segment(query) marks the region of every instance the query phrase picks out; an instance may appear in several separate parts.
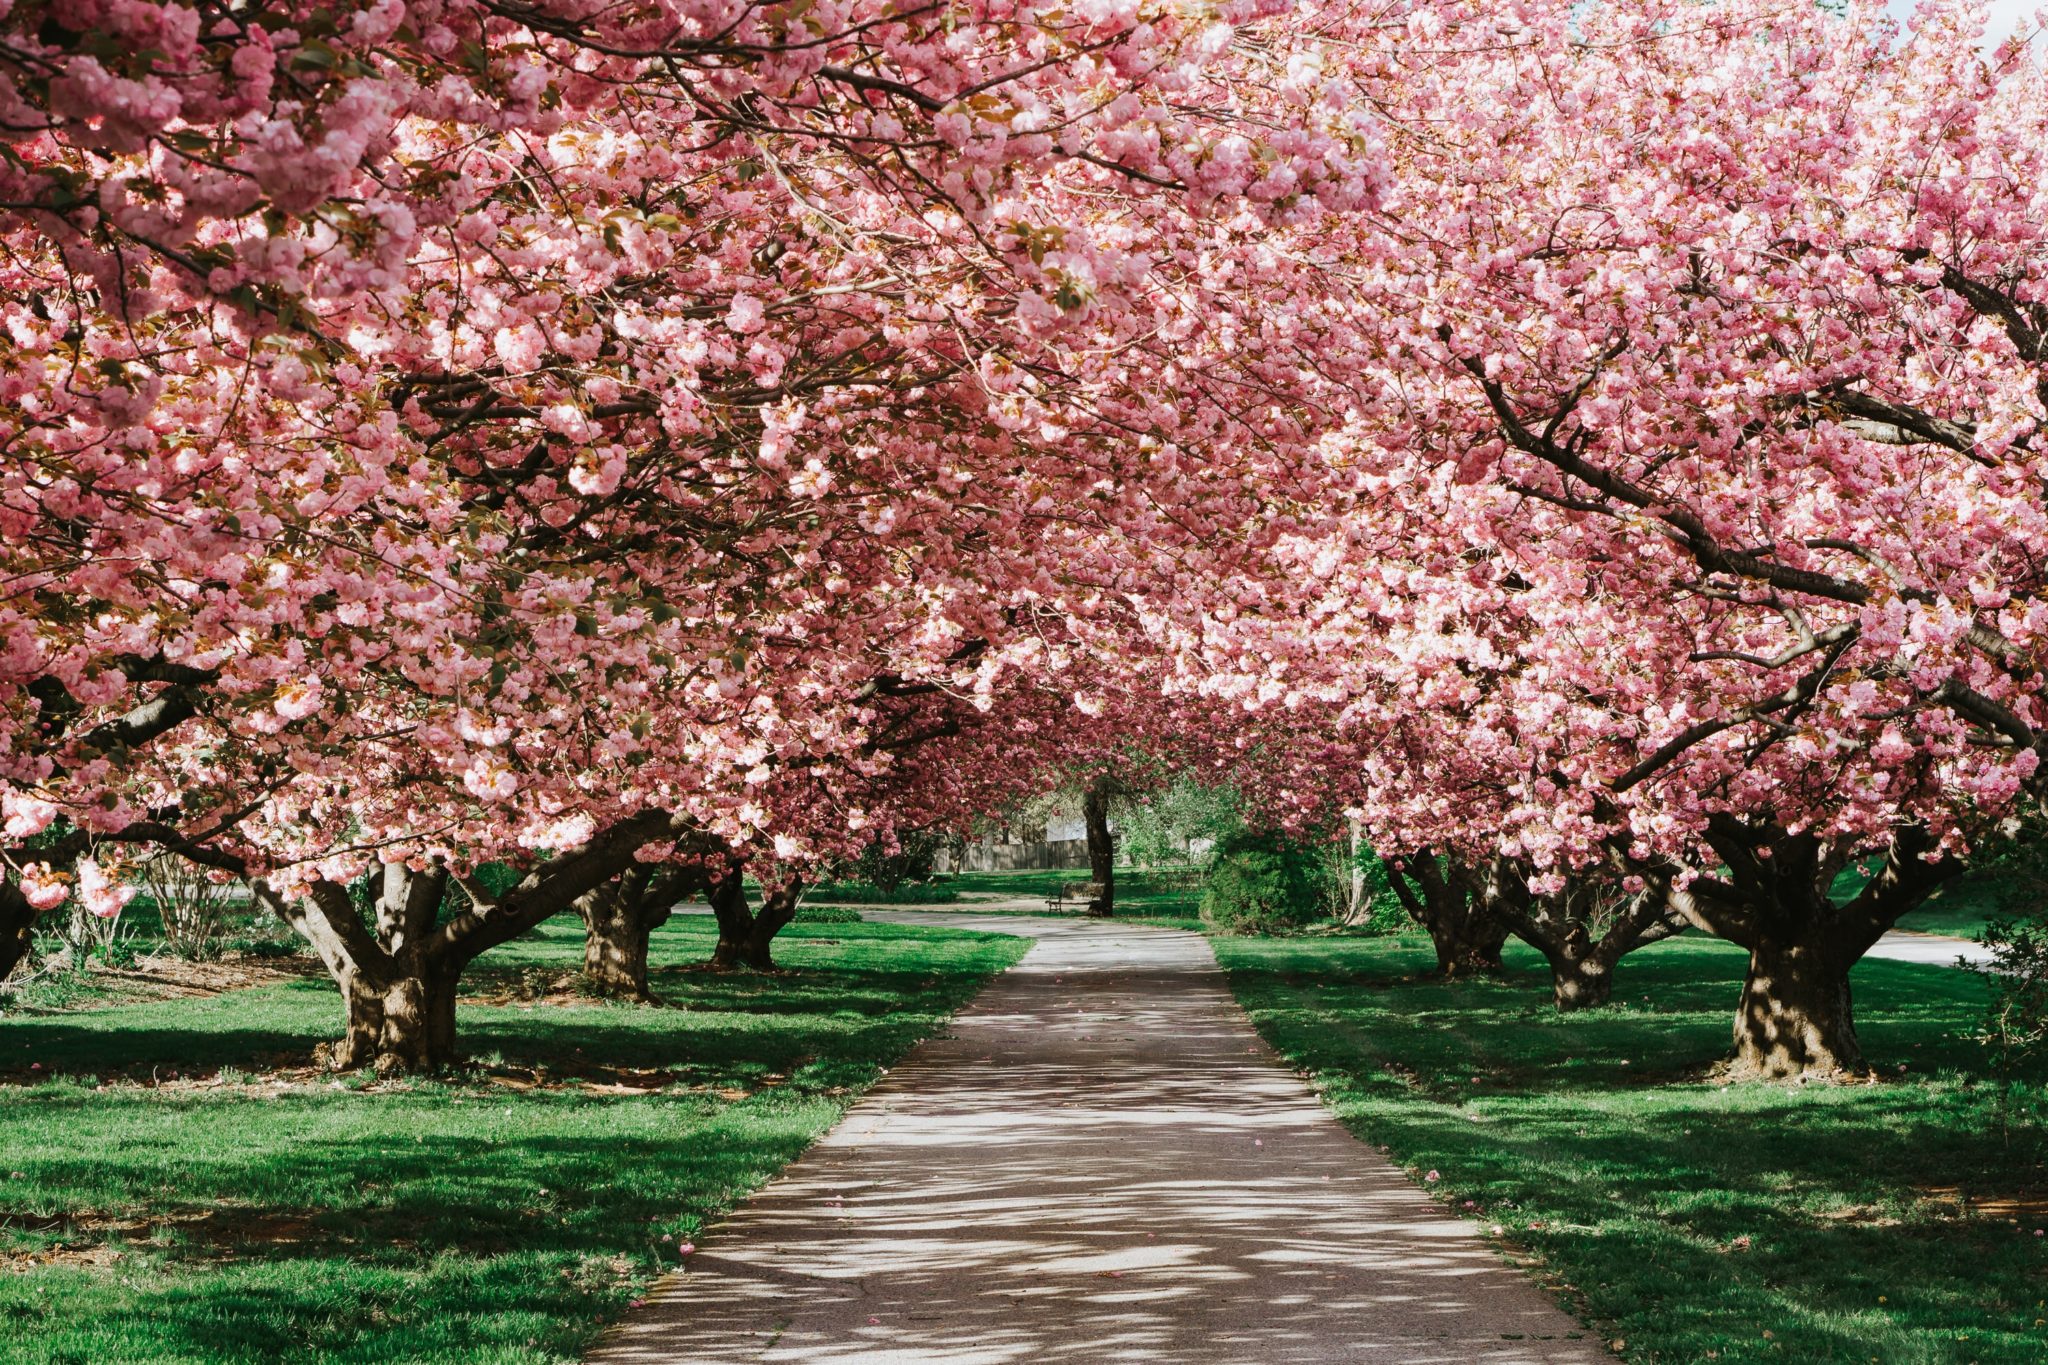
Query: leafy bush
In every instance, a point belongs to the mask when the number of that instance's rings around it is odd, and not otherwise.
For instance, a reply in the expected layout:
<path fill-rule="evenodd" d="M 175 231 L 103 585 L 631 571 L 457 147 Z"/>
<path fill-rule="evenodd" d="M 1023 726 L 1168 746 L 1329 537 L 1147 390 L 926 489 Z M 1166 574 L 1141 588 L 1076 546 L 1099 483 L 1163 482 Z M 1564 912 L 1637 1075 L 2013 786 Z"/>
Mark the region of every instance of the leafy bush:
<path fill-rule="evenodd" d="M 836 924 L 841 923 L 859 923 L 862 917 L 859 911 L 847 906 L 807 904 L 799 907 L 794 917 L 794 923 Z"/>
<path fill-rule="evenodd" d="M 937 855 L 946 845 L 946 836 L 930 831 L 904 831 L 898 833 L 894 848 L 880 840 L 870 843 L 858 857 L 834 864 L 828 885 L 863 886 L 889 892 L 910 883 L 921 883 L 931 880 Z"/>
<path fill-rule="evenodd" d="M 1369 846 L 1361 843 L 1357 857 L 1357 865 L 1363 876 L 1363 897 L 1366 907 L 1364 914 L 1349 923 L 1351 928 L 1372 935 L 1395 934 L 1414 927 L 1413 922 L 1392 889 L 1386 864 Z"/>
<path fill-rule="evenodd" d="M 1980 940 L 1993 951 L 1991 963 L 1970 965 L 1969 969 L 1983 979 L 1990 991 L 1980 1037 L 2007 1067 L 2048 1053 L 2048 918 L 2038 911 L 2029 917 L 1996 917 L 1987 922 Z"/>
<path fill-rule="evenodd" d="M 1206 839 L 1217 845 L 1243 828 L 1238 792 L 1228 786 L 1206 786 L 1194 778 L 1181 777 L 1163 790 L 1118 803 L 1118 852 L 1131 864 L 1148 866 L 1177 862 L 1188 857 L 1191 843 Z"/>
<path fill-rule="evenodd" d="M 1989 963 L 1968 966 L 1989 988 L 1986 1012 L 1977 1037 L 1992 1050 L 2000 1064 L 2007 1067 L 2048 1055 L 2048 831 L 2037 817 L 2012 823 L 1982 850 L 1977 869 L 1995 880 L 1997 913 L 1988 920 L 1978 939 L 1993 951 Z"/>
<path fill-rule="evenodd" d="M 214 956 L 220 949 L 243 899 L 236 883 L 213 880 L 203 868 L 178 855 L 166 852 L 147 860 L 140 869 L 147 896 L 160 917 L 165 944 L 173 955 L 193 960 Z"/>
<path fill-rule="evenodd" d="M 1218 849 L 1201 905 L 1202 919 L 1230 931 L 1258 933 L 1296 927 L 1319 917 L 1326 909 L 1328 871 L 1319 848 L 1274 831 L 1241 831 L 1227 836 Z"/>

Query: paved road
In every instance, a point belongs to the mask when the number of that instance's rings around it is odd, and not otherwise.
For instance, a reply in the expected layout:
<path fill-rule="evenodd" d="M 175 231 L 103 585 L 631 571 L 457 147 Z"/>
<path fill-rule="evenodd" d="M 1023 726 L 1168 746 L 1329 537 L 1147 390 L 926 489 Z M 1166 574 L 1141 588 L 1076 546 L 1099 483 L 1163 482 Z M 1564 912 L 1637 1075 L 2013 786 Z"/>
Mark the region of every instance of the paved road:
<path fill-rule="evenodd" d="M 1228 993 L 1205 940 L 1192 934 L 1074 920 L 870 911 L 870 916 L 1023 933 L 1039 942 L 956 1020 L 949 1035 L 923 1043 L 814 1148 L 701 1243 L 701 1250 L 599 1346 L 593 1365 L 771 1362 L 829 1365 L 1168 1362 L 1556 1365 L 1609 1359 L 1603 1347 L 1488 1248 L 1471 1225 L 1438 1209 L 1380 1155 L 1352 1138 L 1260 1041 Z"/>

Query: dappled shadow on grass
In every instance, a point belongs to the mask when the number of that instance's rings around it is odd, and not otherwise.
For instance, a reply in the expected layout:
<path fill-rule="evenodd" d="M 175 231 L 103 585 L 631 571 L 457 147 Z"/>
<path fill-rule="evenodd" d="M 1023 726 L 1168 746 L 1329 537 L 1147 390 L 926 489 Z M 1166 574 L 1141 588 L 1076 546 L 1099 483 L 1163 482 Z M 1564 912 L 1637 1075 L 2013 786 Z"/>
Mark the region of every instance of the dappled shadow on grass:
<path fill-rule="evenodd" d="M 838 933 L 792 933 L 784 952 L 794 969 L 779 974 L 717 973 L 697 969 L 713 941 L 708 926 L 685 923 L 656 935 L 658 1006 L 590 1000 L 540 1004 L 478 1004 L 475 999 L 538 967 L 574 967 L 566 928 L 554 924 L 503 962 L 487 955 L 464 977 L 465 1003 L 458 1009 L 458 1045 L 465 1054 L 489 1066 L 616 1083 L 618 1068 L 671 1068 L 675 1083 L 689 1083 L 744 1062 L 753 1075 L 774 1074 L 831 1049 L 832 1038 L 892 1018 L 912 999 L 944 1012 L 963 998 L 961 981 L 978 981 L 987 937 L 871 926 L 829 926 Z M 337 990 L 323 978 L 223 995 L 0 1020 L 0 1084 L 36 1084 L 61 1075 L 154 1082 L 232 1069 L 252 1075 L 306 1069 L 316 1046 L 339 1035 L 342 1011 Z M 903 1021 L 910 1033 L 883 1040 L 899 1052 L 918 1029 L 921 1016 Z"/>
<path fill-rule="evenodd" d="M 783 998 L 746 1001 L 735 1007 L 695 1004 L 688 1009 L 593 1002 L 533 1007 L 465 1005 L 458 1013 L 459 1046 L 478 1066 L 543 1072 L 555 1079 L 619 1080 L 619 1068 L 665 1068 L 678 1083 L 743 1062 L 759 1072 L 775 1072 L 828 1048 L 834 1038 L 862 1028 L 893 1031 L 891 1003 L 941 989 L 934 979 L 851 974 L 846 1001 L 836 997 L 839 974 L 823 974 Z M 333 991 L 310 985 L 265 990 L 262 999 L 236 999 L 246 1023 L 195 1027 L 179 1023 L 180 1011 L 153 1006 L 9 1021 L 0 1041 L 12 1054 L 0 1069 L 0 1080 L 31 1085 L 66 1075 L 147 1082 L 189 1078 L 231 1068 L 254 1079 L 277 1071 L 297 1076 L 307 1070 L 314 1048 L 339 1032 L 339 1007 Z M 905 1020 L 914 1033 L 922 1015 Z"/>
<path fill-rule="evenodd" d="M 276 1119 L 308 1135 L 287 1147 L 259 1147 L 190 1164 L 194 1178 L 183 1195 L 157 1193 L 153 1182 L 170 1164 L 146 1163 L 147 1180 L 108 1180 L 104 1156 L 48 1154 L 36 1162 L 38 1182 L 59 1189 L 97 1189 L 104 1201 L 54 1214 L 0 1213 L 0 1227 L 57 1243 L 113 1234 L 125 1243 L 172 1248 L 192 1259 L 286 1258 L 340 1254 L 371 1263 L 406 1264 L 451 1250 L 490 1254 L 507 1248 L 609 1254 L 620 1250 L 622 1226 L 673 1224 L 716 1207 L 801 1151 L 808 1127 L 802 1105 L 777 1105 L 720 1118 L 720 1104 L 668 1109 L 665 1123 L 628 1120 L 614 1134 L 596 1134 L 575 1118 L 547 1121 L 497 1139 L 449 1134 L 351 1137 L 321 1105 L 284 1103 L 273 1108 Z M 659 1245 L 658 1228 L 640 1240 L 643 1253 Z"/>
<path fill-rule="evenodd" d="M 1860 1035 L 1884 1082 L 1849 1086 L 1721 1086 L 1698 1079 L 1725 1050 L 1744 959 L 1723 945 L 1683 940 L 1628 957 L 1617 975 L 1617 1006 L 1574 1017 L 1553 1012 L 1541 968 L 1524 956 L 1509 981 L 1449 984 L 1416 977 L 1425 953 L 1413 944 L 1219 944 L 1240 997 L 1273 1044 L 1315 1074 L 1331 1105 L 1360 1133 L 1414 1167 L 1441 1171 L 1440 1191 L 1537 1252 L 1634 1346 L 1660 1359 L 2038 1360 L 2048 1353 L 2037 1302 L 2048 1295 L 2048 1243 L 1996 1201 L 2048 1194 L 2043 1089 L 2037 1081 L 2010 1087 L 1983 1074 L 1983 1055 L 1960 1036 L 1974 1023 L 1982 989 L 1968 976 L 1941 968 L 1870 962 L 1855 974 Z"/>
<path fill-rule="evenodd" d="M 1013 942 L 881 929 L 860 943 L 806 945 L 810 966 L 791 979 L 687 981 L 688 1009 L 587 1004 L 564 1008 L 464 1007 L 464 1041 L 490 1065 L 363 1090 L 300 1071 L 260 1071 L 273 1051 L 303 1056 L 338 1015 L 331 993 L 309 986 L 5 1023 L 0 1040 L 27 1039 L 52 1070 L 148 1076 L 147 1057 L 175 1063 L 186 1075 L 210 1065 L 242 1068 L 214 1084 L 94 1086 L 74 1077 L 0 1089 L 0 1268 L 23 1273 L 0 1274 L 0 1360 L 531 1361 L 571 1358 L 704 1221 L 739 1200 L 834 1121 L 842 1103 L 1016 955 Z M 650 1064 L 636 1087 L 564 1083 L 628 1075 L 635 1060 Z"/>
<path fill-rule="evenodd" d="M 443 1132 L 458 1116 L 420 1103 L 366 1114 L 371 1097 L 276 1102 L 252 1128 L 219 1111 L 188 1114 L 178 1133 L 131 1134 L 120 1172 L 91 1144 L 38 1154 L 35 1184 L 72 1204 L 62 1222 L 0 1215 L 0 1260 L 19 1270 L 55 1248 L 111 1240 L 123 1255 L 95 1275 L 61 1270 L 0 1276 L 0 1322 L 51 1334 L 64 1351 L 89 1360 L 472 1360 L 487 1343 L 536 1359 L 576 1354 L 598 1320 L 618 1310 L 635 1285 L 676 1260 L 676 1245 L 795 1156 L 838 1110 L 820 1103 L 551 1105 L 552 1113 L 478 1112 L 478 1127 L 500 1126 L 497 1139 Z M 131 1227 L 116 1237 L 93 1225 L 118 1215 Z M 119 1112 L 98 1111 L 96 1127 L 121 1127 Z"/>

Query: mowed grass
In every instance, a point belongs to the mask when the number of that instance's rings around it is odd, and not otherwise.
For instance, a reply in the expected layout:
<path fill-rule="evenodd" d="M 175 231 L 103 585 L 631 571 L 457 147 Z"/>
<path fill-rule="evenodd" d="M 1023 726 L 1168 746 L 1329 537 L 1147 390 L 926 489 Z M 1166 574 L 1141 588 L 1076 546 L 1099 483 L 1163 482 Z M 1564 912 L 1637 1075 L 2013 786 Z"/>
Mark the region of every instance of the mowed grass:
<path fill-rule="evenodd" d="M 561 921 L 480 961 L 467 988 L 505 1004 L 464 1004 L 458 1026 L 476 1065 L 441 1079 L 380 1083 L 295 1069 L 338 1028 L 338 999 L 324 979 L 184 1000 L 0 1020 L 0 1362 L 529 1362 L 574 1360 L 701 1228 L 793 1158 L 893 1061 L 1023 952 L 1022 940 L 933 929 L 845 924 L 792 926 L 776 943 L 788 976 L 721 976 L 666 964 L 654 976 L 666 1008 L 579 1002 L 552 991 L 580 954 L 580 926 Z M 693 916 L 659 931 L 653 953 L 658 964 L 700 962 L 712 947 L 709 921 Z"/>
<path fill-rule="evenodd" d="M 1512 948 L 1510 980 L 1452 984 L 1421 978 L 1432 961 L 1425 941 L 1403 939 L 1215 939 L 1237 995 L 1267 1039 L 1309 1075 L 1347 1125 L 1417 1175 L 1441 1173 L 1428 1189 L 1538 1271 L 1630 1361 L 2040 1362 L 2048 1358 L 2048 1226 L 2048 1087 L 1993 1079 L 1967 1034 L 1981 1008 L 1981 983 L 1953 969 L 1869 960 L 1853 976 L 1862 1044 L 1886 1079 L 1870 1086 L 1717 1086 L 1704 1073 L 1727 1049 L 1744 956 L 1727 945 L 1688 937 L 1644 950 L 1621 964 L 1615 1005 L 1575 1017 L 1553 1012 L 1540 958 Z"/>
<path fill-rule="evenodd" d="M 1897 927 L 1912 931 L 1974 938 L 1980 935 L 1988 919 L 1997 914 L 1997 883 L 1991 877 L 1966 874 L 1940 887 L 1918 909 L 1901 918 Z"/>

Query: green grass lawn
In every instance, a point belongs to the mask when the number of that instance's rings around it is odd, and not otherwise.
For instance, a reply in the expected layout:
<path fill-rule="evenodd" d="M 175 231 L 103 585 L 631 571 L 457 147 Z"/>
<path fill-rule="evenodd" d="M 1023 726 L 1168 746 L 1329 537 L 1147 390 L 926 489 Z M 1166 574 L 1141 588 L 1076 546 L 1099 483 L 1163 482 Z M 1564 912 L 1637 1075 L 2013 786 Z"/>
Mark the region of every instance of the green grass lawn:
<path fill-rule="evenodd" d="M 1869 960 L 1854 973 L 1861 1038 L 1884 1083 L 1845 1087 L 1716 1086 L 1700 1076 L 1727 1048 L 1744 958 L 1726 944 L 1686 938 L 1626 958 L 1612 1007 L 1573 1017 L 1554 1013 L 1539 958 L 1511 948 L 1511 980 L 1449 984 L 1420 978 L 1432 959 L 1423 940 L 1403 939 L 1216 939 L 1216 951 L 1262 1034 L 1309 1075 L 1344 1122 L 1416 1174 L 1440 1172 L 1430 1192 L 1497 1235 L 1634 1361 L 2038 1362 L 2048 1358 L 2048 1222 L 2048 1086 L 1995 1080 L 1963 1033 L 1975 1022 L 1982 986 L 1956 970 Z"/>
<path fill-rule="evenodd" d="M 79 1365 L 143 1361 L 528 1362 L 573 1360 L 700 1228 L 800 1153 L 886 1067 L 1024 951 L 1021 940 L 906 926 L 794 925 L 776 943 L 788 976 L 720 976 L 669 965 L 654 974 L 667 1009 L 585 1002 L 555 993 L 555 981 L 579 962 L 581 927 L 564 920 L 483 959 L 466 980 L 471 993 L 505 1003 L 463 1005 L 458 1026 L 476 1065 L 443 1080 L 371 1083 L 302 1070 L 312 1046 L 338 1032 L 338 1000 L 324 978 L 201 998 L 0 1019 L 0 1361 Z M 708 919 L 681 916 L 656 936 L 656 963 L 701 961 L 712 946 Z"/>
<path fill-rule="evenodd" d="M 1942 886 L 1918 909 L 1902 918 L 1897 927 L 1908 930 L 1973 938 L 1980 934 L 1987 920 L 1996 913 L 1995 885 L 1988 879 L 1967 874 Z"/>

